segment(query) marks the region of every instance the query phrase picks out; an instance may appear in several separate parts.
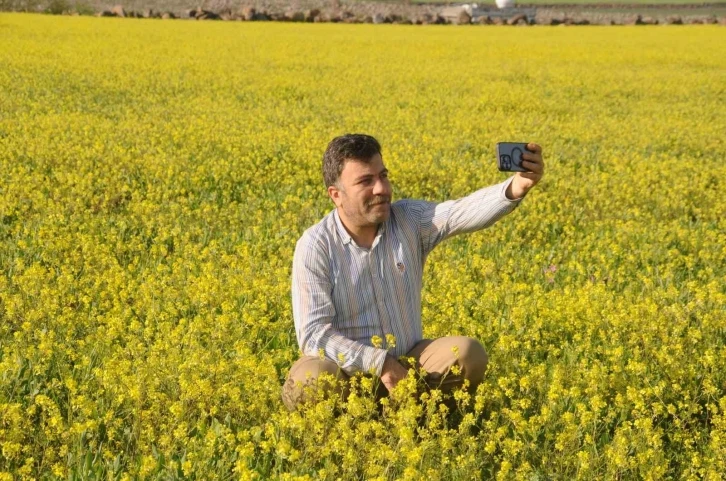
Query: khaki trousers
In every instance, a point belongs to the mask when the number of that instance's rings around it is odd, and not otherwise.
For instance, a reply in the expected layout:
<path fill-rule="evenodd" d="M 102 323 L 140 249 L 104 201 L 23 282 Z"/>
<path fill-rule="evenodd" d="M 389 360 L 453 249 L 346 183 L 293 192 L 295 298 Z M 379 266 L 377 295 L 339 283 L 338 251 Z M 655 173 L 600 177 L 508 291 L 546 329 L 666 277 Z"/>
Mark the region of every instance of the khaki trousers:
<path fill-rule="evenodd" d="M 469 388 L 472 392 L 482 380 L 489 360 L 485 350 L 477 340 L 461 336 L 450 336 L 433 340 L 427 339 L 418 342 L 405 356 L 414 359 L 414 367 L 418 370 L 422 369 L 427 373 L 424 379 L 428 387 L 447 393 L 463 385 L 465 379 L 469 381 Z M 299 404 L 306 402 L 304 388 L 315 384 L 322 373 L 329 373 L 337 379 L 347 381 L 335 386 L 322 386 L 328 395 L 340 395 L 344 401 L 348 394 L 347 382 L 350 378 L 336 363 L 326 358 L 322 359 L 314 356 L 303 356 L 293 364 L 282 390 L 282 399 L 287 408 L 291 411 L 295 410 Z M 389 391 L 379 382 L 376 394 L 377 399 L 386 396 Z M 460 373 L 455 374 L 449 370 L 455 365 L 459 365 Z"/>

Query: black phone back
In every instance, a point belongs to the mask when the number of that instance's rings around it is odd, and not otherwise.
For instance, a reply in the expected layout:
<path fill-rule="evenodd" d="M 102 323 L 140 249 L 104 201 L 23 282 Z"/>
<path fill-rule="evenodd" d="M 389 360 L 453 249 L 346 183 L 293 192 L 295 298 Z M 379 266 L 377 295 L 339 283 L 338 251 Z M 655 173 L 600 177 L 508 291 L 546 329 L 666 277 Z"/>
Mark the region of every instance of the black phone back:
<path fill-rule="evenodd" d="M 500 142 L 496 144 L 498 167 L 500 171 L 521 172 L 527 172 L 528 170 L 522 166 L 522 155 L 526 150 L 527 143 L 505 142 Z"/>

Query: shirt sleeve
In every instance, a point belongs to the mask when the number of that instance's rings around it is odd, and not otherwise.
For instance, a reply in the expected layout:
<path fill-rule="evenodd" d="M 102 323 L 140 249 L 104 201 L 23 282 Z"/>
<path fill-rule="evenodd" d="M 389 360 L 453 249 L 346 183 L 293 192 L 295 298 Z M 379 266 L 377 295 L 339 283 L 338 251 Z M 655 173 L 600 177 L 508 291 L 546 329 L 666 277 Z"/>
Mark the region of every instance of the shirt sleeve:
<path fill-rule="evenodd" d="M 293 262 L 292 279 L 292 292 L 293 314 L 298 343 L 304 355 L 319 356 L 322 352 L 325 357 L 337 363 L 345 373 L 351 375 L 359 371 L 380 377 L 387 351 L 369 346 L 347 338 L 334 328 L 336 312 L 332 296 L 333 283 L 330 274 L 329 260 L 326 249 L 309 236 L 303 235 L 296 246 Z"/>
<path fill-rule="evenodd" d="M 480 189 L 463 198 L 437 203 L 422 201 L 416 201 L 416 205 L 408 207 L 414 211 L 419 223 L 419 230 L 423 255 L 428 255 L 434 247 L 444 240 L 458 234 L 471 232 L 489 227 L 516 208 L 522 199 L 511 200 L 506 197 L 505 193 L 508 186 L 513 180 L 512 176 L 504 182 Z"/>

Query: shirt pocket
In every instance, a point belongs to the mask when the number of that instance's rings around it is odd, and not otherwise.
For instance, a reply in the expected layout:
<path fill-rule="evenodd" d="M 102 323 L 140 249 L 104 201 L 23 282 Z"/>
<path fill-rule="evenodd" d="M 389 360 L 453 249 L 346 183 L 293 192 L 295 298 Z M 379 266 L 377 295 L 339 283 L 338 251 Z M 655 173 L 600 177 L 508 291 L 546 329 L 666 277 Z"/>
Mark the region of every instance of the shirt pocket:
<path fill-rule="evenodd" d="M 402 244 L 400 244 L 393 249 L 393 251 L 390 262 L 391 264 L 388 269 L 392 280 L 393 294 L 396 298 L 398 305 L 402 306 L 407 304 L 410 299 L 412 286 L 411 282 L 413 271 L 413 267 L 410 256 Z"/>

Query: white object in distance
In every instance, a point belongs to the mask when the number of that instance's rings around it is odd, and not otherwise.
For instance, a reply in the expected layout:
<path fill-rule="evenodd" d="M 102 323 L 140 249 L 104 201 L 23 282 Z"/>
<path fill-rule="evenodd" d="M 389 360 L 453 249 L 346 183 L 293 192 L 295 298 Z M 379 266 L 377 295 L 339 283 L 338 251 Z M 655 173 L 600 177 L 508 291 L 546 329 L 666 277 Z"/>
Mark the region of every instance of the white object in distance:
<path fill-rule="evenodd" d="M 498 8 L 513 8 L 515 4 L 515 0 L 495 0 Z"/>

